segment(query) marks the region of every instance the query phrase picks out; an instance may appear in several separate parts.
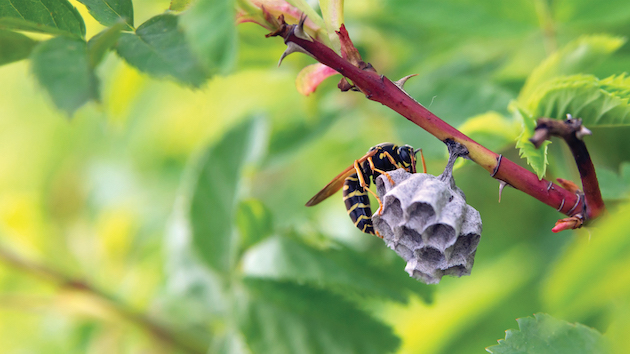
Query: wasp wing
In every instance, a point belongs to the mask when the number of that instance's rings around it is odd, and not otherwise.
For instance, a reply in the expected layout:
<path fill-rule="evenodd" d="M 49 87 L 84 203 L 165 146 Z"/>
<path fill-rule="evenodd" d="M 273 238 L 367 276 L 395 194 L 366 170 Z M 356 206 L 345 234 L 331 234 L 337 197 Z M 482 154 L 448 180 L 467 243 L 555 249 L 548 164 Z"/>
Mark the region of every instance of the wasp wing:
<path fill-rule="evenodd" d="M 338 175 L 327 185 L 308 201 L 306 204 L 307 207 L 312 206 L 318 204 L 332 195 L 342 188 L 344 182 L 347 177 L 357 172 L 356 171 L 354 164 L 347 168 Z M 365 155 L 361 159 L 357 160 L 358 164 L 362 163 L 370 157 L 375 155 L 379 151 L 375 149 L 375 150 L 370 151 Z"/>

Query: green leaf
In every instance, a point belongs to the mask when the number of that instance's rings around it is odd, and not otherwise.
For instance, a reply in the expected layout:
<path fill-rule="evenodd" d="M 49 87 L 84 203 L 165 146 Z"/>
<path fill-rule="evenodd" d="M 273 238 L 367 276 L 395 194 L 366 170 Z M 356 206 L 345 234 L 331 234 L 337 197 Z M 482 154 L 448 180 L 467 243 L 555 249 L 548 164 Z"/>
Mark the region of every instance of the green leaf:
<path fill-rule="evenodd" d="M 521 133 L 516 142 L 516 148 L 519 149 L 519 155 L 526 158 L 528 163 L 535 171 L 539 179 L 542 179 L 546 172 L 546 168 L 548 164 L 548 158 L 547 156 L 548 146 L 551 142 L 547 140 L 537 149 L 529 140 L 533 135 L 534 130 L 536 126 L 536 121 L 533 116 L 519 106 L 515 101 L 510 104 L 510 109 L 515 116 L 515 118 L 521 122 Z"/>
<path fill-rule="evenodd" d="M 114 47 L 119 37 L 121 32 L 126 26 L 124 23 L 118 23 L 113 26 L 100 32 L 88 41 L 88 52 L 90 65 L 94 68 L 101 62 L 107 52 Z"/>
<path fill-rule="evenodd" d="M 234 226 L 237 206 L 237 194 L 242 169 L 248 157 L 251 153 L 254 135 L 258 126 L 251 120 L 247 120 L 225 134 L 222 139 L 209 148 L 202 159 L 191 201 L 190 212 L 190 220 L 192 231 L 192 244 L 197 253 L 208 266 L 224 275 L 234 266 L 237 243 Z"/>
<path fill-rule="evenodd" d="M 399 339 L 393 335 L 391 328 L 377 321 L 351 303 L 337 296 L 321 290 L 286 282 L 246 279 L 245 283 L 250 293 L 250 297 L 240 321 L 241 330 L 252 352 L 260 354 L 271 353 L 275 354 L 346 353 L 393 353 L 399 344 Z"/>
<path fill-rule="evenodd" d="M 333 49 L 338 53 L 340 53 L 340 41 L 338 36 L 336 33 L 344 22 L 344 0 L 320 0 L 319 3 L 328 34 Z"/>
<path fill-rule="evenodd" d="M 556 78 L 540 86 L 535 94 L 532 94 L 526 105 L 532 108 L 534 117 L 548 117 L 560 119 L 565 119 L 567 113 L 574 117 L 583 119 L 583 124 L 587 126 L 611 126 L 630 125 L 630 78 L 625 75 L 613 76 L 601 80 L 591 75 L 575 75 Z"/>
<path fill-rule="evenodd" d="M 600 354 L 609 353 L 609 343 L 600 333 L 593 329 L 578 323 L 574 324 L 557 319 L 547 314 L 539 313 L 531 317 L 517 319 L 519 330 L 507 330 L 505 340 L 499 340 L 499 344 L 486 348 L 489 353 L 498 354 L 527 354 L 531 353 L 542 354 Z"/>
<path fill-rule="evenodd" d="M 363 257 L 347 248 L 340 246 L 333 250 L 317 250 L 299 241 L 285 237 L 272 237 L 257 245 L 248 251 L 243 258 L 242 269 L 245 274 L 250 277 L 273 279 L 283 281 L 288 280 L 327 288 L 337 292 L 359 296 L 378 297 L 405 303 L 411 293 L 428 298 L 430 288 L 409 279 L 408 275 L 404 271 L 404 263 L 399 268 L 383 269 L 370 263 Z"/>
<path fill-rule="evenodd" d="M 173 212 L 168 220 L 164 242 L 164 247 L 166 260 L 164 269 L 165 275 L 165 284 L 162 296 L 164 310 L 170 319 L 180 323 L 172 323 L 177 324 L 181 327 L 193 325 L 204 325 L 208 323 L 208 319 L 225 316 L 225 311 L 229 306 L 230 297 L 224 286 L 224 280 L 215 272 L 209 270 L 195 254 L 192 248 L 192 230 L 189 213 L 189 207 L 186 203 L 186 192 L 182 192 L 174 206 Z"/>
<path fill-rule="evenodd" d="M 497 112 L 491 111 L 467 119 L 465 123 L 459 126 L 458 130 L 480 143 L 492 151 L 498 151 L 503 149 L 507 146 L 512 144 L 517 138 L 520 132 L 520 126 L 516 120 L 507 118 Z"/>
<path fill-rule="evenodd" d="M 37 42 L 22 34 L 10 31 L 0 30 L 0 65 L 6 64 L 24 59 L 28 57 L 35 46 Z"/>
<path fill-rule="evenodd" d="M 200 0 L 182 15 L 182 26 L 185 31 L 191 47 L 200 59 L 203 64 L 210 73 L 226 73 L 231 70 L 234 64 L 236 55 L 236 47 L 235 8 L 234 0 Z"/>
<path fill-rule="evenodd" d="M 630 277 L 628 271 L 630 264 L 630 239 L 628 230 L 630 230 L 630 203 L 624 203 L 596 221 L 594 227 L 588 229 L 588 233 L 574 239 L 573 243 L 559 259 L 551 271 L 543 286 L 542 299 L 547 308 L 553 308 L 555 313 L 575 319 L 588 319 L 614 309 L 618 300 L 630 298 Z"/>
<path fill-rule="evenodd" d="M 63 36 L 50 39 L 35 47 L 31 55 L 33 71 L 38 81 L 48 92 L 56 106 L 70 115 L 77 109 L 89 101 L 98 99 L 98 81 L 89 61 L 86 42 L 81 39 Z"/>
<path fill-rule="evenodd" d="M 86 32 L 84 21 L 77 10 L 66 0 L 48 0 L 28 1 L 0 0 L 0 28 L 14 29 L 47 33 L 54 34 L 71 34 L 83 38 Z"/>
<path fill-rule="evenodd" d="M 159 78 L 170 77 L 182 83 L 195 87 L 199 87 L 206 81 L 207 73 L 194 56 L 187 43 L 183 32 L 178 26 L 178 17 L 171 14 L 162 14 L 152 18 L 137 28 L 136 33 L 121 33 L 116 49 L 118 54 L 131 65 L 142 71 Z"/>
<path fill-rule="evenodd" d="M 269 236 L 273 229 L 273 222 L 271 212 L 260 200 L 254 199 L 243 200 L 239 205 L 236 216 L 236 222 L 241 236 L 240 245 L 241 250 L 245 250 Z"/>
<path fill-rule="evenodd" d="M 549 117 L 559 119 L 565 119 L 566 115 L 570 114 L 575 118 L 582 118 L 584 126 L 615 126 L 630 125 L 630 78 L 625 75 L 613 76 L 601 80 L 591 75 L 576 74 L 576 75 L 555 77 L 538 86 L 536 92 L 532 93 L 523 103 L 513 102 L 510 108 L 523 123 L 523 129 L 516 146 L 520 149 L 520 154 L 525 157 L 540 177 L 544 176 L 547 163 L 547 147 L 548 141 L 539 149 L 535 149 L 528 139 L 532 137 L 536 117 Z"/>
<path fill-rule="evenodd" d="M 287 0 L 287 2 L 302 12 L 317 25 L 322 28 L 326 28 L 325 22 L 319 14 L 304 0 Z"/>
<path fill-rule="evenodd" d="M 290 153 L 294 153 L 302 147 L 309 144 L 315 139 L 320 137 L 342 116 L 344 112 L 336 112 L 334 113 L 319 113 L 316 121 L 308 120 L 309 121 L 295 119 L 282 126 L 275 125 L 270 141 L 269 152 L 270 157 Z"/>
<path fill-rule="evenodd" d="M 173 11 L 177 11 L 180 12 L 185 10 L 190 6 L 191 0 L 171 0 L 170 7 L 169 5 L 169 10 Z"/>
<path fill-rule="evenodd" d="M 598 3 L 596 7 L 591 0 L 571 0 L 573 1 L 552 2 L 555 21 L 579 30 L 584 31 L 594 30 L 599 31 L 603 28 L 609 28 L 613 26 L 624 25 L 630 17 L 630 8 L 625 0 L 612 0 Z"/>
<path fill-rule="evenodd" d="M 580 73 L 589 70 L 601 62 L 618 49 L 625 43 L 625 39 L 621 37 L 606 35 L 591 35 L 581 37 L 569 43 L 559 50 L 544 60 L 537 68 L 532 71 L 520 93 L 518 100 L 520 104 L 525 104 L 533 94 L 535 94 L 539 87 L 547 81 L 557 77 Z M 531 107 L 525 106 L 528 109 L 533 110 Z"/>
<path fill-rule="evenodd" d="M 133 24 L 134 18 L 132 0 L 77 0 L 86 6 L 92 16 L 103 25 L 109 27 L 114 25 L 117 23 L 122 21 L 127 24 L 126 29 L 133 30 Z"/>
<path fill-rule="evenodd" d="M 597 168 L 597 176 L 602 196 L 606 200 L 621 200 L 628 199 L 630 190 L 630 162 L 625 162 L 621 164 L 621 168 L 620 175 L 608 169 L 602 168 Z"/>

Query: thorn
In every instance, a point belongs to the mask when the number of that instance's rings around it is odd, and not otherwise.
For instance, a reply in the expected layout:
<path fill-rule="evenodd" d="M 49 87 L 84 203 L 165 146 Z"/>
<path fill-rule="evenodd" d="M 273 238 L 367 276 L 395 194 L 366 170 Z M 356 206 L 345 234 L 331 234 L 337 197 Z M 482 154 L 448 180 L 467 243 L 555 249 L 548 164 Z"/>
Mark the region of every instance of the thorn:
<path fill-rule="evenodd" d="M 412 75 L 408 75 L 402 78 L 397 81 L 394 82 L 394 84 L 402 90 L 404 85 L 407 81 L 409 79 L 412 77 L 419 75 L 417 74 L 410 74 Z"/>
<path fill-rule="evenodd" d="M 592 135 L 592 131 L 581 125 L 580 130 L 579 130 L 575 133 L 577 138 L 581 140 L 582 140 L 584 136 L 588 135 Z"/>
<path fill-rule="evenodd" d="M 571 114 L 566 114 L 567 118 L 566 122 L 574 126 L 575 132 L 576 137 L 581 140 L 584 136 L 588 135 L 592 135 L 592 132 L 588 129 L 582 125 L 582 119 L 574 119 Z"/>
<path fill-rule="evenodd" d="M 500 204 L 501 200 L 502 192 L 504 188 L 508 185 L 507 182 L 500 180 L 499 189 L 499 199 L 498 201 Z"/>
<path fill-rule="evenodd" d="M 299 38 L 308 41 L 313 41 L 311 37 L 304 31 L 304 24 L 307 18 L 307 17 L 303 12 L 302 14 L 299 21 L 299 22 L 296 26 L 293 31 L 294 35 Z"/>
<path fill-rule="evenodd" d="M 288 42 L 287 44 L 287 48 L 283 53 L 278 63 L 279 68 L 284 58 L 293 53 L 298 52 L 306 54 L 310 56 L 312 56 L 311 54 L 295 43 L 293 42 Z"/>
<path fill-rule="evenodd" d="M 547 187 L 547 192 L 549 192 L 553 187 L 553 182 L 550 181 Z"/>
<path fill-rule="evenodd" d="M 363 62 L 359 64 L 359 68 L 360 68 L 363 70 L 372 72 L 376 73 L 377 72 L 375 68 L 373 67 L 371 63 L 365 63 Z"/>

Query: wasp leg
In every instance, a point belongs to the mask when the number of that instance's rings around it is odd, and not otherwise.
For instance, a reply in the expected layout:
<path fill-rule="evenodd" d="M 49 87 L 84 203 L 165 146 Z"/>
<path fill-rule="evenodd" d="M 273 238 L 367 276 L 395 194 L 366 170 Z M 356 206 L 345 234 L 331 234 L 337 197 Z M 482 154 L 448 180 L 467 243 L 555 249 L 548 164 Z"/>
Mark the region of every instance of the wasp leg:
<path fill-rule="evenodd" d="M 397 166 L 398 166 L 396 161 L 390 153 L 386 151 L 383 152 L 383 153 L 389 160 L 392 164 L 392 165 Z"/>
<path fill-rule="evenodd" d="M 383 207 L 383 205 L 380 199 L 376 193 L 375 193 L 368 188 L 365 189 L 372 194 L 376 199 L 379 205 L 379 209 L 378 207 L 377 212 L 378 215 L 382 215 Z"/>
<path fill-rule="evenodd" d="M 357 177 L 359 181 L 359 185 L 364 188 L 367 188 L 368 185 L 365 180 L 364 177 L 363 173 L 358 160 L 355 160 L 353 165 L 355 169 L 357 176 Z"/>
<path fill-rule="evenodd" d="M 382 153 L 387 157 L 391 164 L 399 168 L 404 168 L 404 166 L 397 164 L 396 160 L 394 158 L 389 152 L 385 151 Z M 387 172 L 384 172 L 379 170 L 378 172 L 382 174 L 386 175 L 386 176 L 390 182 L 390 184 L 395 185 L 395 183 L 392 178 L 391 178 Z"/>
<path fill-rule="evenodd" d="M 382 203 L 379 197 L 373 191 L 369 189 L 369 187 L 364 178 L 358 160 L 355 160 L 354 163 L 355 170 L 357 171 L 357 175 L 359 179 L 359 183 L 362 188 L 372 194 L 376 199 L 379 204 L 379 207 L 377 211 L 378 215 L 382 215 L 382 211 L 383 207 Z M 375 169 L 372 161 L 371 157 L 367 159 L 370 163 L 370 166 L 375 170 L 385 175 L 393 182 L 388 174 L 379 170 Z"/>
<path fill-rule="evenodd" d="M 368 160 L 371 170 L 379 173 L 387 177 L 391 185 L 395 185 L 395 182 L 388 173 L 382 170 L 376 168 L 372 159 L 372 157 L 369 157 Z"/>

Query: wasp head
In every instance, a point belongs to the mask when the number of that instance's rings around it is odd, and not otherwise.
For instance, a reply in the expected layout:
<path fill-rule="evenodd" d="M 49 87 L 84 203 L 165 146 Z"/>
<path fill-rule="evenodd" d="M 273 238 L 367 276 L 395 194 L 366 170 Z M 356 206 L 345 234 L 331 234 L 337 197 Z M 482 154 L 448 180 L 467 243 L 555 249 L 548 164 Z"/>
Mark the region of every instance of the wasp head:
<path fill-rule="evenodd" d="M 406 170 L 411 173 L 416 173 L 416 153 L 418 152 L 408 145 L 404 145 L 398 148 L 398 154 L 403 165 Z"/>

